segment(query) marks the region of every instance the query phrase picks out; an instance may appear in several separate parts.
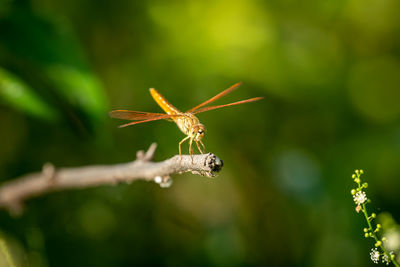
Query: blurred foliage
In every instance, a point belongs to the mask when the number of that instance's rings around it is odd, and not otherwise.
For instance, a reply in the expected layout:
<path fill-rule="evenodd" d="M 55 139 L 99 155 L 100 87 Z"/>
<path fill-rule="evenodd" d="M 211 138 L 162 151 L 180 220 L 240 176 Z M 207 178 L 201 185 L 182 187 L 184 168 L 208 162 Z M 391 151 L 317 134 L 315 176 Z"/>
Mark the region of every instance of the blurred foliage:
<path fill-rule="evenodd" d="M 16 108 L 43 119 L 53 119 L 56 113 L 44 102 L 37 96 L 33 90 L 12 74 L 6 71 L 7 70 L 0 69 L 0 93 L 4 101 L 10 105 Z"/>
<path fill-rule="evenodd" d="M 56 98 L 75 112 L 86 117 L 85 123 L 93 128 L 103 121 L 107 107 L 103 90 L 95 75 L 90 70 L 80 47 L 67 23 L 59 19 L 37 14 L 29 2 L 23 1 L 8 6 L 8 11 L 3 12 L 2 19 L 0 23 L 0 50 L 1 54 L 0 61 L 9 71 L 17 74 L 40 93 L 42 98 L 50 98 L 42 101 L 48 101 L 54 106 L 58 105 Z M 3 74 L 1 87 L 3 92 L 2 96 L 11 106 L 20 107 L 25 106 L 27 114 L 42 114 L 47 113 L 48 117 L 53 115 L 54 111 L 41 112 L 31 107 L 32 90 L 25 89 L 20 99 L 11 100 L 10 85 L 10 79 L 15 81 L 10 74 Z M 14 89 L 14 96 L 18 89 Z"/>
<path fill-rule="evenodd" d="M 117 130 L 118 122 L 107 118 L 107 111 L 116 108 L 160 112 L 148 93 L 148 87 L 155 87 L 177 108 L 187 110 L 238 81 L 243 81 L 244 85 L 219 103 L 265 95 L 264 101 L 198 115 L 208 130 L 204 140 L 207 150 L 215 153 L 224 160 L 225 166 L 218 179 L 209 180 L 190 175 L 176 176 L 172 188 L 164 190 L 151 183 L 138 182 L 133 184 L 54 193 L 29 201 L 23 217 L 13 218 L 4 211 L 0 211 L 0 229 L 16 262 L 26 266 L 267 266 L 370 266 L 369 251 L 361 230 L 362 218 L 355 217 L 349 190 L 352 184 L 350 174 L 358 167 L 366 170 L 376 206 L 390 212 L 394 221 L 399 222 L 400 124 L 400 109 L 397 103 L 400 96 L 400 4 L 397 0 L 297 1 L 258 1 L 254 0 L 178 1 L 102 1 L 0 0 L 0 141 L 0 180 L 5 181 L 28 172 L 40 170 L 43 163 L 49 161 L 60 167 L 125 162 L 133 159 L 137 150 L 147 148 L 154 140 L 159 144 L 155 160 L 161 160 L 177 153 L 182 134 L 171 122 L 155 122 Z"/>

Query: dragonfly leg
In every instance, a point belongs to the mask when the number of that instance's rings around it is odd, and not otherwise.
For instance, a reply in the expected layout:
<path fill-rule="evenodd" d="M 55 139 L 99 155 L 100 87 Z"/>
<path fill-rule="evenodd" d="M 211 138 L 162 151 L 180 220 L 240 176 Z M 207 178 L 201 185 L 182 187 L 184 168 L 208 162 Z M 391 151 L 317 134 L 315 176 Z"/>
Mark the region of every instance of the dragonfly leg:
<path fill-rule="evenodd" d="M 181 147 L 182 143 L 188 139 L 189 138 L 191 137 L 188 136 L 186 137 L 179 142 L 179 148 L 180 162 L 182 158 Z"/>
<path fill-rule="evenodd" d="M 193 150 L 192 146 L 193 138 L 190 138 L 189 143 L 189 150 L 192 163 L 193 165 Z"/>
<path fill-rule="evenodd" d="M 202 146 L 204 150 L 204 153 L 206 151 L 204 143 L 200 140 L 199 141 Z"/>
<path fill-rule="evenodd" d="M 204 154 L 202 150 L 199 145 L 199 142 L 195 140 L 198 150 L 202 153 L 200 154 Z M 201 141 L 200 140 L 200 142 L 201 142 Z"/>

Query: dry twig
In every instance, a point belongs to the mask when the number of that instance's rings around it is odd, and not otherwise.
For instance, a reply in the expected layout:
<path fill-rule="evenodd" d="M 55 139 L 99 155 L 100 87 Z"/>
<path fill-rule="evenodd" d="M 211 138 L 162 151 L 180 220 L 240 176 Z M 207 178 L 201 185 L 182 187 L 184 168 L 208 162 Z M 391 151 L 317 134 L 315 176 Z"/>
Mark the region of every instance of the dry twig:
<path fill-rule="evenodd" d="M 181 159 L 178 155 L 161 162 L 151 162 L 157 145 L 154 142 L 150 147 L 147 152 L 141 151 L 137 152 L 137 159 L 131 162 L 113 165 L 103 165 L 87 166 L 72 168 L 64 168 L 56 169 L 51 163 L 46 163 L 43 167 L 43 172 L 28 174 L 5 183 L 0 186 L 0 207 L 6 208 L 12 213 L 17 214 L 22 212 L 22 206 L 25 200 L 54 191 L 59 191 L 72 188 L 84 188 L 124 182 L 129 183 L 136 180 L 140 180 L 153 181 L 159 183 L 163 187 L 168 187 L 171 183 L 170 175 L 177 173 L 192 172 L 190 173 L 211 177 L 222 168 L 223 163 L 218 157 L 211 153 L 193 156 L 193 163 L 189 155 L 182 155 Z"/>

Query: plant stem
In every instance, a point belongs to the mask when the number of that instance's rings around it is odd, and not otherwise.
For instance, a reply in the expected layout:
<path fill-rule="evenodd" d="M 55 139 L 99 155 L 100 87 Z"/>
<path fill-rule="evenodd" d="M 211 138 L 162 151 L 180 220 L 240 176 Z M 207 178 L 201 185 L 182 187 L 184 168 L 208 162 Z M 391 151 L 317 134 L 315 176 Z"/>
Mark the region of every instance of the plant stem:
<path fill-rule="evenodd" d="M 379 239 L 373 228 L 366 208 L 366 203 L 363 203 L 362 206 L 362 211 L 364 215 L 368 225 L 368 229 L 371 237 L 373 237 L 376 243 L 379 241 L 380 243 L 380 245 L 378 246 L 388 258 L 396 267 L 400 267 L 398 263 L 393 259 L 392 259 L 390 254 L 383 245 L 383 242 L 379 240 Z M 363 190 L 362 189 L 361 182 L 357 182 L 359 191 Z M 360 175 L 358 175 L 358 177 L 359 179 Z"/>

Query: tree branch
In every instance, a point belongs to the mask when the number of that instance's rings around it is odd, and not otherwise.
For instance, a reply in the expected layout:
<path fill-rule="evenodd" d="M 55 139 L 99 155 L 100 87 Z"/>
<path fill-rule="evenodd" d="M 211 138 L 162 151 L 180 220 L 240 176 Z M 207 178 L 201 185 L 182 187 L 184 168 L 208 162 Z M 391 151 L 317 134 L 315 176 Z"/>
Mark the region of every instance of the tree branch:
<path fill-rule="evenodd" d="M 214 177 L 216 173 L 222 168 L 223 164 L 221 160 L 215 155 L 211 153 L 199 155 L 193 155 L 193 163 L 189 155 L 176 156 L 161 162 L 151 162 L 157 145 L 154 142 L 150 147 L 147 152 L 141 151 L 137 152 L 137 159 L 131 162 L 113 165 L 99 165 L 56 169 L 51 163 L 46 163 L 43 167 L 42 172 L 28 174 L 7 182 L 0 186 L 0 207 L 7 208 L 12 214 L 17 214 L 22 212 L 22 206 L 25 200 L 51 192 L 74 188 L 84 188 L 125 182 L 130 183 L 136 180 L 140 180 L 153 181 L 160 184 L 161 187 L 168 187 L 172 182 L 170 175 L 177 173 L 189 172 L 203 176 Z"/>

